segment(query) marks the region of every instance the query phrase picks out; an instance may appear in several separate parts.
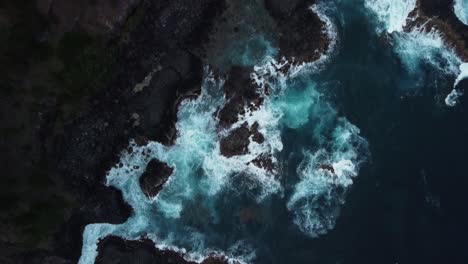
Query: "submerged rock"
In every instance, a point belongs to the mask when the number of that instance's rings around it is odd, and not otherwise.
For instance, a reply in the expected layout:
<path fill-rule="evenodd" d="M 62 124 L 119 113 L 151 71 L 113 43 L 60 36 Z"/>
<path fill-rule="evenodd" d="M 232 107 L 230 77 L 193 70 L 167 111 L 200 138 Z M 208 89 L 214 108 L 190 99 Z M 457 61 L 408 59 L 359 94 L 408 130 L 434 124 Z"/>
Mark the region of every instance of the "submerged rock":
<path fill-rule="evenodd" d="M 164 184 L 172 173 L 174 169 L 170 167 L 165 163 L 161 162 L 153 158 L 148 164 L 146 170 L 142 175 L 139 180 L 141 189 L 147 197 L 151 199 L 157 195 L 157 194 L 162 188 Z"/>

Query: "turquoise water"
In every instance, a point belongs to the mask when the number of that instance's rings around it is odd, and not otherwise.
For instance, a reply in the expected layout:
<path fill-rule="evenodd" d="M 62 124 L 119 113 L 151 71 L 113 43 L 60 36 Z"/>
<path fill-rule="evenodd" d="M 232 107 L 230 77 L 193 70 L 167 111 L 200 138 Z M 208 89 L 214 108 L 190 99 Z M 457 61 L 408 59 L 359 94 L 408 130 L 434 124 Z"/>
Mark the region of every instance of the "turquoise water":
<path fill-rule="evenodd" d="M 231 45 L 239 58 L 230 62 L 245 65 L 260 61 L 251 75 L 261 93 L 267 84 L 270 90 L 262 107 L 245 115 L 232 129 L 246 122 L 250 124 L 257 122 L 266 139 L 263 144 L 249 143 L 249 154 L 227 158 L 220 155 L 219 138 L 230 131 L 219 130 L 216 112 L 225 102 L 222 90 L 224 81 L 206 69 L 201 94 L 198 98 L 184 101 L 178 110 L 178 136 L 174 146 L 167 147 L 155 141 L 143 147 L 134 146 L 134 152 L 121 154 L 122 168 L 112 168 L 107 175 L 107 184 L 122 190 L 124 198 L 134 209 L 134 215 L 123 225 L 95 224 L 86 226 L 80 263 L 92 263 L 96 255 L 96 241 L 110 233 L 132 240 L 146 235 L 161 248 L 170 248 L 185 253 L 187 259 L 200 260 L 209 253 L 217 252 L 244 263 L 358 263 L 389 263 L 414 259 L 397 245 L 407 243 L 397 236 L 405 234 L 407 224 L 401 218 L 406 208 L 392 210 L 392 206 L 412 206 L 412 195 L 392 186 L 392 180 L 405 182 L 403 177 L 425 179 L 416 193 L 436 205 L 438 197 L 429 185 L 434 176 L 429 164 L 416 159 L 425 155 L 424 143 L 433 140 L 426 130 L 429 124 L 437 124 L 446 113 L 444 99 L 453 86 L 461 62 L 441 41 L 436 33 L 403 32 L 401 17 L 389 17 L 385 10 L 408 10 L 411 1 L 333 1 L 315 7 L 329 23 L 329 32 L 338 42 L 319 62 L 290 69 L 286 74 L 278 70 L 285 62 L 273 60 L 278 50 L 264 38 L 252 38 L 252 42 Z M 141 191 L 138 179 L 151 158 L 159 159 L 175 169 L 159 195 L 150 201 Z M 261 154 L 273 155 L 280 169 L 270 173 L 249 163 Z M 446 127 L 439 127 L 441 138 L 447 139 L 442 131 L 454 125 L 449 122 Z M 377 2 L 377 9 L 369 9 Z M 384 210 L 390 204 L 390 213 Z"/>

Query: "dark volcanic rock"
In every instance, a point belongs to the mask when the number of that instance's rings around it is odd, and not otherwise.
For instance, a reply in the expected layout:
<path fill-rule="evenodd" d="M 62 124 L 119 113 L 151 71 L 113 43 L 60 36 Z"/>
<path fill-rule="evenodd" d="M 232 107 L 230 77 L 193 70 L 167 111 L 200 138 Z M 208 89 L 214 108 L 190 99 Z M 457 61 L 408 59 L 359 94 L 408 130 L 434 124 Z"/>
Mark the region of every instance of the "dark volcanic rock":
<path fill-rule="evenodd" d="M 223 156 L 230 157 L 238 155 L 243 155 L 248 153 L 248 148 L 250 141 L 250 137 L 252 137 L 252 140 L 260 144 L 264 142 L 264 136 L 258 130 L 258 123 L 256 122 L 249 128 L 246 122 L 239 127 L 231 131 L 230 131 L 229 135 L 221 139 L 220 144 L 220 151 Z"/>
<path fill-rule="evenodd" d="M 111 0 L 89 1 L 59 0 L 36 0 L 38 9 L 44 16 L 48 16 L 53 22 L 53 31 L 58 34 L 62 34 L 73 30 L 77 28 L 82 29 L 93 34 L 102 34 L 115 33 L 118 28 L 122 26 L 128 16 L 139 3 L 142 0 Z"/>
<path fill-rule="evenodd" d="M 34 250 L 25 254 L 19 254 L 14 261 L 7 259 L 2 259 L 2 250 L 0 250 L 0 263 L 5 264 L 72 264 L 72 262 L 59 256 L 54 255 L 53 253 L 46 250 Z M 0 245 L 2 247 L 8 251 L 14 251 L 14 249 L 8 248 L 8 245 Z"/>
<path fill-rule="evenodd" d="M 200 50 L 203 43 L 203 37 L 210 28 L 219 10 L 223 8 L 224 1 L 206 0 L 192 2 L 178 1 L 163 2 L 157 1 L 143 1 L 145 12 L 141 22 L 130 32 L 125 44 L 120 51 L 114 79 L 109 84 L 106 89 L 94 97 L 92 102 L 79 118 L 68 124 L 58 149 L 60 169 L 61 173 L 82 206 L 75 211 L 62 232 L 58 234 L 59 251 L 76 262 L 81 249 L 82 231 L 86 224 L 99 222 L 122 223 L 130 214 L 124 202 L 113 204 L 108 199 L 121 202 L 121 198 L 109 194 L 108 188 L 102 185 L 106 171 L 117 162 L 120 152 L 127 147 L 130 138 L 151 138 L 167 144 L 172 142 L 174 133 L 165 134 L 161 131 L 173 131 L 179 98 L 188 93 L 193 95 L 193 90 L 201 85 L 202 71 L 200 59 L 193 51 Z M 138 85 L 145 81 L 145 77 L 151 77 L 146 86 Z"/>
<path fill-rule="evenodd" d="M 170 167 L 165 163 L 161 162 L 155 159 L 154 159 L 149 162 L 145 171 L 140 178 L 139 183 L 140 181 L 140 186 L 143 192 L 150 198 L 154 198 L 162 188 L 164 184 L 172 173 L 174 169 Z"/>
<path fill-rule="evenodd" d="M 464 61 L 468 61 L 468 26 L 462 23 L 455 15 L 453 9 L 453 0 L 418 0 L 416 8 L 409 16 L 416 18 L 413 20 L 407 20 L 411 22 L 407 25 L 406 30 L 409 30 L 414 27 L 424 25 L 425 29 L 429 31 L 434 28 L 443 33 L 443 37 L 449 46 L 453 46 L 456 52 Z"/>
<path fill-rule="evenodd" d="M 274 162 L 273 164 L 273 160 L 271 156 L 269 155 L 261 155 L 253 160 L 252 163 L 256 165 L 257 167 L 262 168 L 269 172 L 273 172 L 274 171 L 276 166 Z"/>
<path fill-rule="evenodd" d="M 295 62 L 309 62 L 317 60 L 320 56 L 328 51 L 330 41 L 325 30 L 326 25 L 309 7 L 308 3 L 305 5 L 301 5 L 293 13 L 293 15 L 282 21 L 279 25 L 280 34 L 279 41 L 280 53 L 287 58 L 295 58 Z"/>
<path fill-rule="evenodd" d="M 130 112 L 139 114 L 139 118 L 138 126 L 134 128 L 140 133 L 150 139 L 166 143 L 171 143 L 175 136 L 175 123 L 177 116 L 177 112 L 178 104 L 186 97 L 199 93 L 201 78 L 203 71 L 202 63 L 200 59 L 187 51 L 177 49 L 161 57 L 159 67 L 149 74 L 151 78 L 147 86 L 141 88 L 141 91 L 134 89 L 134 94 L 131 100 Z"/>
<path fill-rule="evenodd" d="M 105 173 L 117 160 L 121 150 L 125 148 L 130 138 L 142 135 L 169 144 L 172 139 L 157 132 L 170 130 L 174 126 L 177 97 L 184 94 L 194 87 L 200 88 L 202 73 L 200 59 L 191 54 L 190 50 L 203 44 L 190 39 L 192 35 L 202 34 L 206 28 L 200 28 L 216 17 L 215 11 L 224 5 L 221 1 L 205 0 L 188 4 L 183 1 L 171 1 L 165 5 L 155 1 L 144 2 L 146 11 L 141 23 L 130 33 L 128 42 L 121 50 L 115 77 L 108 87 L 94 98 L 93 103 L 82 115 L 67 126 L 65 135 L 59 149 L 62 174 L 67 177 L 67 182 L 79 189 L 83 186 L 97 186 L 103 182 Z M 155 77 L 138 93 L 133 89 L 146 78 L 153 71 Z M 141 119 L 138 126 L 135 122 L 135 113 Z"/>
<path fill-rule="evenodd" d="M 295 0 L 291 1 L 265 0 L 265 6 L 270 12 L 273 17 L 276 21 L 279 33 L 279 39 L 280 57 L 286 57 L 289 61 L 293 58 L 296 63 L 316 61 L 322 54 L 328 52 L 330 41 L 325 30 L 326 25 L 310 8 L 315 2 L 315 0 Z"/>
<path fill-rule="evenodd" d="M 259 125 L 256 121 L 252 126 L 251 128 L 251 132 L 253 135 L 253 141 L 258 142 L 256 143 L 262 144 L 264 141 L 265 140 L 263 134 L 261 134 L 258 130 Z"/>
<path fill-rule="evenodd" d="M 238 115 L 244 114 L 247 106 L 254 109 L 261 105 L 263 101 L 263 99 L 257 90 L 257 88 L 250 77 L 251 69 L 243 67 L 235 66 L 230 70 L 227 81 L 224 85 L 224 90 L 227 102 L 224 107 L 220 110 L 219 115 L 220 125 L 225 128 L 229 127 L 233 124 L 238 121 Z"/>
<path fill-rule="evenodd" d="M 224 86 L 224 90 L 227 102 L 219 112 L 218 116 L 221 128 L 229 128 L 238 121 L 238 115 L 245 115 L 245 109 L 254 110 L 258 108 L 263 102 L 263 98 L 250 76 L 251 69 L 249 68 L 235 66 L 231 68 L 228 78 Z M 250 128 L 246 122 L 239 127 L 230 131 L 228 135 L 220 140 L 220 151 L 222 155 L 229 157 L 246 154 L 248 151 L 248 146 L 250 142 L 250 136 L 254 135 L 254 140 L 259 143 L 263 142 L 264 138 L 258 130 L 258 122 Z"/>
<path fill-rule="evenodd" d="M 296 9 L 304 0 L 291 0 L 287 1 L 281 0 L 264 0 L 264 2 L 265 6 L 272 16 L 279 20 L 291 16 L 292 14 Z"/>
<path fill-rule="evenodd" d="M 81 253 L 82 241 L 82 234 L 86 225 L 90 223 L 104 223 L 119 224 L 124 222 L 130 217 L 132 210 L 130 206 L 124 202 L 120 191 L 112 187 L 108 187 L 100 185 L 96 186 L 86 188 L 87 193 L 87 197 L 83 200 L 82 204 L 71 213 L 71 216 L 67 222 L 62 226 L 61 231 L 57 233 L 55 245 L 56 250 L 60 255 L 65 256 L 74 260 L 78 259 Z"/>
<path fill-rule="evenodd" d="M 220 151 L 223 156 L 229 157 L 246 154 L 248 151 L 248 146 L 250 142 L 249 139 L 251 133 L 246 122 L 241 126 L 231 131 L 229 135 L 221 139 L 220 144 Z"/>
<path fill-rule="evenodd" d="M 175 252 L 167 250 L 161 250 L 157 249 L 152 241 L 147 239 L 142 239 L 138 241 L 129 241 L 113 236 L 109 236 L 100 241 L 98 247 L 99 254 L 96 259 L 96 264 L 118 263 L 119 264 L 152 264 L 156 263 L 161 264 L 195 264 L 195 262 L 186 261 L 181 255 Z M 202 262 L 204 264 L 227 264 L 227 260 L 222 257 L 209 257 Z"/>

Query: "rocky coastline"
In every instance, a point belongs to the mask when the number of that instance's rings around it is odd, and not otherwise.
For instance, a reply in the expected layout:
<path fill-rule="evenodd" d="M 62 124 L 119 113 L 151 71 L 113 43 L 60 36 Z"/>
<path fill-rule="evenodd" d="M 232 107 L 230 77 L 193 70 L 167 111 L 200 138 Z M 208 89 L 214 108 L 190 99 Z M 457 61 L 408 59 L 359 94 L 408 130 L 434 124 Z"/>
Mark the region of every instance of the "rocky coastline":
<path fill-rule="evenodd" d="M 2 247 L 0 260 L 5 263 L 76 263 L 81 253 L 82 235 L 85 225 L 96 222 L 123 223 L 132 214 L 132 210 L 123 200 L 120 191 L 105 186 L 105 173 L 117 162 L 120 151 L 131 151 L 128 143 L 133 137 L 138 145 L 153 139 L 168 145 L 174 142 L 177 132 L 175 128 L 178 104 L 185 98 L 199 94 L 210 34 L 229 1 L 205 0 L 188 3 L 182 0 L 170 1 L 109 1 L 76 6 L 70 1 L 56 1 L 38 0 L 31 10 L 42 22 L 36 42 L 44 46 L 64 42 L 76 45 L 78 40 L 99 39 L 100 47 L 108 53 L 97 50 L 92 52 L 108 56 L 92 61 L 83 61 L 84 70 L 94 66 L 91 80 L 95 81 L 96 74 L 104 76 L 100 83 L 93 83 L 95 88 L 86 90 L 81 101 L 73 105 L 73 114 L 68 117 L 61 117 L 60 97 L 52 97 L 44 103 L 38 131 L 31 129 L 39 137 L 31 139 L 33 145 L 38 140 L 43 149 L 30 159 L 44 159 L 47 174 L 71 203 L 65 207 L 65 213 L 58 227 L 46 235 L 45 246 L 25 245 L 19 239 L 8 235 L 0 241 Z M 283 2 L 266 0 L 264 4 L 277 26 L 279 33 L 279 58 L 285 57 L 297 63 L 315 61 L 318 54 L 326 51 L 328 43 L 324 31 L 324 23 L 308 8 L 316 1 L 291 1 L 286 8 Z M 228 71 L 225 92 L 229 102 L 219 111 L 220 129 L 227 129 L 235 123 L 246 107 L 256 110 L 264 101 L 249 77 L 253 69 L 235 66 Z M 122 262 L 127 258 L 128 248 L 141 249 L 128 254 L 134 255 L 148 254 L 168 263 L 187 263 L 177 253 L 158 250 L 147 241 L 127 241 L 112 237 L 103 240 L 99 245 L 98 263 L 114 263 L 115 258 L 106 256 L 107 252 L 122 251 Z M 243 124 L 221 140 L 221 152 L 227 157 L 245 154 L 251 137 L 259 144 L 265 140 L 256 123 L 250 126 Z M 172 172 L 172 168 L 154 161 L 141 180 L 141 186 L 149 198 L 154 197 Z M 269 156 L 260 156 L 251 162 L 260 167 L 272 169 L 273 165 Z M 89 84 L 87 80 L 80 80 L 82 72 L 76 72 L 78 79 L 68 80 L 85 87 Z M 82 46 L 69 50 L 57 50 L 63 54 L 78 53 Z M 223 259 L 209 258 L 202 263 L 226 263 Z M 9 164 L 19 164 L 22 160 L 10 158 Z M 3 72 L 8 80 L 16 72 Z M 11 149 L 15 148 L 17 141 L 12 141 Z M 155 174 L 161 167 L 163 174 Z M 43 95 L 38 95 L 39 100 L 44 100 Z M 310 37 L 304 40 L 304 34 Z"/>
<path fill-rule="evenodd" d="M 100 49 L 93 50 L 93 61 L 83 64 L 87 70 L 92 62 L 92 78 L 80 81 L 83 72 L 72 72 L 62 64 L 78 62 L 77 58 L 67 61 L 63 58 L 49 57 L 47 73 L 36 72 L 42 65 L 30 61 L 22 63 L 17 71 L 0 69 L 0 73 L 6 76 L 1 84 L 10 87 L 19 85 L 21 73 L 34 71 L 32 75 L 63 76 L 57 86 L 74 84 L 82 94 L 79 101 L 71 104 L 65 98 L 76 96 L 71 90 L 57 96 L 48 90 L 32 99 L 39 101 L 39 110 L 30 106 L 34 115 L 23 117 L 34 125 L 26 128 L 28 139 L 19 152 L 16 150 L 20 140 L 13 136 L 16 130 L 4 128 L 4 133 L 12 141 L 2 143 L 10 157 L 6 158 L 7 172 L 20 168 L 22 173 L 29 175 L 21 169 L 25 155 L 29 163 L 40 164 L 40 173 L 46 175 L 47 184 L 54 186 L 37 195 L 47 195 L 52 200 L 66 199 L 70 204 L 60 205 L 64 212 L 49 233 L 42 235 L 40 242 L 26 244 L 13 227 L 2 235 L 0 241 L 0 263 L 43 263 L 54 264 L 77 263 L 81 253 L 83 230 L 87 224 L 102 222 L 117 224 L 125 222 L 132 214 L 132 209 L 126 204 L 118 190 L 105 185 L 106 172 L 113 166 L 118 166 L 118 156 L 123 151 L 132 151 L 131 138 L 139 145 L 145 145 L 150 139 L 170 146 L 177 138 L 176 126 L 178 106 L 185 97 L 198 97 L 206 63 L 213 57 L 208 48 L 220 19 L 230 4 L 230 0 L 164 1 L 137 0 L 127 1 L 90 1 L 96 4 L 80 5 L 72 1 L 38 0 L 33 8 L 38 20 L 43 22 L 34 31 L 41 32 L 35 41 L 43 48 L 51 43 L 61 43 L 68 49 L 52 49 L 57 53 L 78 53 L 82 48 L 63 44 L 68 41 L 74 43 L 86 39 L 100 39 Z M 271 16 L 277 35 L 278 54 L 276 59 L 289 61 L 283 70 L 287 72 L 290 66 L 316 61 L 329 51 L 331 42 L 326 31 L 326 24 L 311 8 L 315 0 L 265 0 L 261 3 Z M 227 158 L 248 154 L 250 142 L 261 144 L 267 140 L 258 122 L 251 124 L 244 122 L 233 128 L 242 116 L 263 106 L 267 90 L 262 94 L 251 76 L 254 67 L 236 64 L 228 69 L 217 69 L 215 65 L 209 65 L 225 79 L 224 89 L 226 104 L 216 112 L 219 124 L 221 154 Z M 410 15 L 406 30 L 421 26 L 428 30 L 434 27 L 442 33 L 447 42 L 464 61 L 468 61 L 468 29 L 453 13 L 451 1 L 418 0 L 417 7 Z M 137 242 L 111 236 L 100 240 L 96 263 L 139 263 L 195 263 L 185 260 L 183 255 L 174 251 L 157 249 L 151 240 L 143 238 Z M 150 200 L 157 195 L 174 170 L 171 166 L 152 159 L 139 181 L 141 188 Z M 272 173 L 277 166 L 269 153 L 262 153 L 250 162 L 257 167 Z M 21 93 L 10 92 L 2 97 L 2 112 L 10 113 L 21 107 L 15 104 Z M 223 264 L 228 262 L 223 256 L 209 256 L 202 264 Z M 25 199 L 29 211 L 34 211 L 36 195 Z M 39 86 L 39 80 L 28 80 L 35 85 L 21 83 L 22 87 Z M 320 168 L 334 174 L 333 167 L 323 164 Z M 4 19 L 0 11 L 0 27 L 12 18 Z M 108 51 L 104 57 L 94 56 L 104 51 Z M 36 171 L 27 165 L 24 170 Z M 14 199 L 6 195 L 5 202 Z M 466 79 L 459 84 L 468 86 Z M 72 114 L 64 114 L 69 107 Z M 102 76 L 97 83 L 95 76 Z M 31 181 L 31 174 L 24 182 Z M 1 52 L 0 59 L 7 57 Z M 46 210 L 46 206 L 35 210 Z"/>
<path fill-rule="evenodd" d="M 449 47 L 452 47 L 459 57 L 464 61 L 468 61 L 468 32 L 467 30 L 468 26 L 462 23 L 456 16 L 453 9 L 454 4 L 454 0 L 445 1 L 423 0 L 418 0 L 416 3 L 416 7 L 409 15 L 408 20 L 409 22 L 406 27 L 405 30 L 422 27 L 424 30 L 429 31 L 433 29 L 439 31 Z"/>

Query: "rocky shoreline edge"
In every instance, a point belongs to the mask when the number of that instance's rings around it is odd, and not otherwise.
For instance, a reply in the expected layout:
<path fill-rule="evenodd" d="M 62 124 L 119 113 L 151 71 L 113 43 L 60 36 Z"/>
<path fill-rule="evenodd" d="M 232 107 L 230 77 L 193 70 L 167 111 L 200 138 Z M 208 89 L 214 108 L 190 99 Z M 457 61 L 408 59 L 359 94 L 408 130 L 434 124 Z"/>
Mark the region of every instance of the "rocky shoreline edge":
<path fill-rule="evenodd" d="M 117 53 L 114 76 L 105 87 L 90 98 L 76 118 L 65 124 L 63 135 L 53 142 L 54 146 L 53 173 L 60 178 L 65 192 L 71 193 L 76 205 L 69 211 L 67 219 L 57 231 L 45 248 L 33 249 L 15 245 L 14 241 L 2 243 L 6 263 L 14 258 L 14 263 L 76 263 L 81 253 L 82 235 L 85 226 L 90 223 L 103 222 L 115 224 L 124 223 L 133 211 L 123 200 L 120 191 L 104 185 L 106 171 L 117 163 L 120 151 L 132 151 L 128 141 L 133 138 L 137 144 L 145 145 L 150 139 L 169 145 L 173 144 L 177 133 L 175 129 L 178 105 L 185 98 L 199 95 L 207 50 L 204 48 L 217 21 L 230 1 L 204 0 L 188 4 L 181 0 L 158 2 L 141 0 L 132 2 L 128 9 L 122 9 L 122 15 L 105 31 L 112 36 L 118 36 L 125 30 L 125 39 L 110 37 L 109 42 L 119 39 L 121 45 Z M 324 24 L 309 7 L 316 1 L 304 0 L 290 1 L 285 9 L 282 1 L 265 0 L 265 6 L 278 26 L 280 56 L 289 58 L 296 63 L 309 62 L 318 59 L 320 53 L 326 52 L 328 43 L 324 31 Z M 164 263 L 186 263 L 179 253 L 166 250 L 159 250 L 146 240 L 128 241 L 115 237 L 108 237 L 99 242 L 98 263 L 115 263 L 115 257 L 109 257 L 108 252 L 122 251 L 122 261 L 129 256 L 142 255 L 157 257 Z M 227 127 L 232 124 L 231 116 L 242 113 L 245 105 L 255 101 L 258 107 L 262 102 L 258 94 L 249 97 L 250 89 L 239 91 L 238 87 L 250 82 L 251 69 L 234 67 L 227 73 L 226 78 L 240 73 L 243 77 L 232 82 L 233 89 L 225 89 L 226 96 L 236 98 L 220 110 L 221 126 Z M 252 134 L 257 142 L 264 141 L 263 135 L 258 133 L 258 124 L 248 128 L 244 126 L 223 139 L 223 153 L 226 157 L 244 153 L 245 143 Z M 142 188 L 149 197 L 154 197 L 173 170 L 164 164 L 154 161 L 141 181 Z M 129 28 L 123 15 L 130 16 L 138 14 L 138 20 Z M 227 263 L 222 257 L 209 257 L 202 263 Z M 258 166 L 271 167 L 268 158 L 256 160 Z M 45 14 L 60 12 L 59 8 L 52 9 L 42 6 Z M 163 168 L 162 173 L 153 173 L 151 167 Z M 54 29 L 62 30 L 65 21 Z M 87 19 L 78 21 L 87 26 Z M 128 253 L 129 247 L 137 251 Z M 310 55 L 310 50 L 318 50 Z"/>

